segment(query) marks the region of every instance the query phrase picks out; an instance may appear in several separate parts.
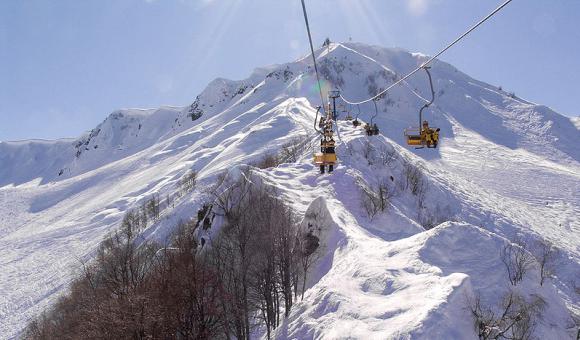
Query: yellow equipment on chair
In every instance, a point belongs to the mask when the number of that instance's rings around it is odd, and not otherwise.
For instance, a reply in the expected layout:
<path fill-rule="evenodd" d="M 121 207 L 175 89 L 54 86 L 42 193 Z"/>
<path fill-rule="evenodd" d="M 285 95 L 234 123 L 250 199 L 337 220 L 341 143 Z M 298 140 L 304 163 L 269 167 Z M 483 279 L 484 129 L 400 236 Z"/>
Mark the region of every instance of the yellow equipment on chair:
<path fill-rule="evenodd" d="M 413 146 L 417 146 L 418 148 L 422 148 L 426 146 L 428 148 L 436 148 L 439 142 L 439 136 L 440 128 L 430 128 L 427 120 L 423 121 L 422 116 L 423 110 L 429 107 L 434 101 L 434 97 L 435 95 L 433 87 L 431 75 L 429 71 L 430 67 L 424 66 L 423 68 L 427 73 L 429 80 L 431 91 L 432 97 L 431 101 L 427 103 L 420 109 L 419 116 L 419 127 L 415 128 L 409 128 L 404 130 L 404 135 L 406 139 L 407 145 Z"/>
<path fill-rule="evenodd" d="M 320 130 L 316 129 L 321 134 L 320 151 L 314 154 L 314 164 L 319 166 L 320 170 L 320 173 L 325 173 L 327 165 L 329 174 L 334 170 L 334 166 L 337 162 L 337 157 L 335 151 L 335 141 L 333 137 L 334 132 L 333 127 L 334 117 L 336 117 L 336 112 L 335 99 L 338 98 L 338 91 L 331 91 L 329 95 L 332 100 L 333 98 L 333 107 L 327 113 L 325 117 L 321 117 L 319 124 Z M 317 112 L 317 117 L 320 110 L 320 106 Z"/>
<path fill-rule="evenodd" d="M 320 166 L 320 172 L 324 174 L 326 166 L 328 166 L 328 172 L 330 173 L 334 170 L 334 166 L 337 162 L 337 159 L 335 151 L 335 142 L 333 136 L 332 121 L 331 116 L 329 113 L 326 118 L 321 139 L 321 151 L 314 154 L 314 164 Z"/>
<path fill-rule="evenodd" d="M 404 136 L 405 134 L 407 144 L 411 146 L 415 146 L 422 147 L 426 146 L 429 148 L 436 148 L 438 144 L 439 140 L 439 133 L 440 129 L 438 128 L 433 129 L 428 126 L 428 122 L 424 121 L 421 129 L 413 128 L 409 128 L 404 130 Z"/>

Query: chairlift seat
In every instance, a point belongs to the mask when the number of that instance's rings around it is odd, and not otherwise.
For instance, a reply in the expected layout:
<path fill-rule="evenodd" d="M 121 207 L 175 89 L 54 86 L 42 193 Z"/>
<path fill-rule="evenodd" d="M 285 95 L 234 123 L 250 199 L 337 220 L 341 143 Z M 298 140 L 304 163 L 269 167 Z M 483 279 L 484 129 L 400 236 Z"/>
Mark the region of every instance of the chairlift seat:
<path fill-rule="evenodd" d="M 438 144 L 439 140 L 439 128 L 429 128 L 429 132 L 422 130 L 418 128 L 409 128 L 404 130 L 404 137 L 405 135 L 407 145 L 414 146 L 426 146 L 429 148 L 436 148 Z"/>
<path fill-rule="evenodd" d="M 337 157 L 335 153 L 325 153 L 319 152 L 314 154 L 314 164 L 317 165 L 325 165 L 336 164 L 337 160 Z"/>

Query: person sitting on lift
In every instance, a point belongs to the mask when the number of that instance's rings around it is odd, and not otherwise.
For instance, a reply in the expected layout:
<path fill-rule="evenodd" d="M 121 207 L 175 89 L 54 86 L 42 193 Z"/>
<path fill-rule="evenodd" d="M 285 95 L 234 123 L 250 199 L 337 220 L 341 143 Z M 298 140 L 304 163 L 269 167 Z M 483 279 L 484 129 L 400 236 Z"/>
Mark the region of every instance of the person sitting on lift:
<path fill-rule="evenodd" d="M 326 148 L 325 153 L 330 154 L 334 154 L 335 152 L 335 143 L 333 139 L 331 138 L 329 142 L 328 141 L 328 146 Z"/>
<path fill-rule="evenodd" d="M 365 131 L 368 136 L 372 136 L 373 134 L 372 126 L 371 125 L 367 123 L 364 127 Z"/>
<path fill-rule="evenodd" d="M 433 133 L 433 147 L 436 148 L 438 143 L 439 138 L 439 134 L 440 128 L 437 128 Z"/>
<path fill-rule="evenodd" d="M 428 121 L 424 120 L 426 121 L 423 121 L 422 134 L 423 134 L 426 145 L 429 147 L 433 144 L 434 140 L 433 137 L 433 129 L 429 128 Z"/>
<path fill-rule="evenodd" d="M 330 153 L 334 154 L 335 152 L 335 142 L 332 136 L 332 134 L 328 134 L 328 136 L 326 137 L 321 138 L 321 152 L 324 153 Z"/>
<path fill-rule="evenodd" d="M 427 147 L 431 148 L 436 148 L 438 143 L 439 133 L 440 129 L 438 127 L 436 130 L 429 128 L 428 122 L 424 120 L 423 125 L 423 129 L 422 135 L 424 136 Z"/>

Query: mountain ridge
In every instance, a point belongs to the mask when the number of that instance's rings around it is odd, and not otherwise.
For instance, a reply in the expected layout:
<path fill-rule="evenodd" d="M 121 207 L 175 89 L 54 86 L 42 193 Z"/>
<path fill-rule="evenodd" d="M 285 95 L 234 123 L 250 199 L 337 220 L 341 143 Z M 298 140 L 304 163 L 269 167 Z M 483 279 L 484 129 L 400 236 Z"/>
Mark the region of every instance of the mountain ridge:
<path fill-rule="evenodd" d="M 310 153 L 317 147 L 313 126 L 319 97 L 310 60 L 304 57 L 290 63 L 256 69 L 246 80 L 232 81 L 220 78 L 210 83 L 189 106 L 140 110 L 132 109 L 115 111 L 93 130 L 72 141 L 56 141 L 59 147 L 29 151 L 36 145 L 0 143 L 0 247 L 6 275 L 0 281 L 0 307 L 0 332 L 16 337 L 26 321 L 59 298 L 71 276 L 67 269 L 75 267 L 75 257 L 89 259 L 103 236 L 115 229 L 125 212 L 155 194 L 173 195 L 180 178 L 189 171 L 198 170 L 201 187 L 210 185 L 221 172 L 258 161 L 264 154 L 275 153 L 294 138 L 309 139 L 313 146 L 302 153 L 297 163 L 257 172 L 284 192 L 290 205 L 304 213 L 309 209 L 327 209 L 342 243 L 330 250 L 328 261 L 354 261 L 363 272 L 363 262 L 343 244 L 355 244 L 362 252 L 364 241 L 377 245 L 376 252 L 366 253 L 379 266 L 392 242 L 406 243 L 405 253 L 414 258 L 417 244 L 406 239 L 421 231 L 425 222 L 437 224 L 455 218 L 507 238 L 522 233 L 531 239 L 543 237 L 557 244 L 569 258 L 563 263 L 564 272 L 555 284 L 561 295 L 540 291 L 557 307 L 556 316 L 564 317 L 561 299 L 573 310 L 580 312 L 580 303 L 569 280 L 580 275 L 578 237 L 579 197 L 579 150 L 572 148 L 580 133 L 570 119 L 468 77 L 450 65 L 438 61 L 432 66 L 437 92 L 435 107 L 425 115 L 432 125 L 442 127 L 442 142 L 438 150 L 403 149 L 402 129 L 414 123 L 423 101 L 415 94 L 428 94 L 428 84 L 420 75 L 392 91 L 379 105 L 377 121 L 383 135 L 374 140 L 341 120 L 336 174 L 321 177 L 310 163 Z M 363 99 L 420 64 L 426 56 L 360 44 L 334 44 L 316 51 L 324 79 L 323 90 L 339 84 L 347 98 Z M 331 319 L 337 309 L 348 320 L 356 311 L 340 309 L 341 298 L 326 298 L 332 308 L 316 310 L 315 301 L 344 293 L 333 281 L 349 279 L 332 266 L 325 268 L 333 274 L 310 284 L 311 292 L 288 320 L 288 334 L 324 334 L 344 319 Z M 429 189 L 423 209 L 408 191 L 395 199 L 391 211 L 374 221 L 366 219 L 354 193 L 362 187 L 375 185 L 379 174 L 402 182 L 404 165 L 408 163 L 419 167 L 428 179 Z M 204 200 L 202 191 L 184 197 L 160 222 L 150 226 L 145 234 L 162 242 L 180 218 L 190 218 Z M 448 293 L 472 289 L 459 283 L 461 277 L 478 275 L 459 271 L 451 264 L 438 264 L 431 255 L 429 267 L 453 267 L 458 274 L 447 282 L 434 268 L 424 273 L 432 280 L 439 281 Z M 363 155 L 368 144 L 377 158 L 380 150 L 394 152 L 392 167 L 380 166 Z M 324 318 L 331 326 L 317 329 L 302 321 L 298 311 L 311 310 L 303 317 Z M 370 121 L 375 107 L 363 105 L 359 119 Z M 423 316 L 419 320 L 449 321 L 449 315 L 459 315 L 457 310 L 433 319 L 410 308 Z M 398 282 L 381 269 L 368 275 L 369 282 L 381 277 Z M 423 337 L 415 326 L 399 328 L 400 333 Z M 430 307 L 430 313 L 439 313 L 447 298 L 442 298 Z M 491 267 L 497 282 L 501 279 L 497 260 Z M 352 323 L 372 324 L 376 314 Z M 459 230 L 452 220 L 439 229 Z M 552 333 L 542 327 L 543 334 L 566 334 L 560 327 Z M 463 319 L 462 334 L 473 335 Z M 153 112 L 143 120 L 134 118 L 142 112 Z M 409 320 L 396 313 L 382 315 Z M 454 298 L 451 307 L 458 308 L 460 301 Z M 357 107 L 346 107 L 356 117 Z M 317 197 L 327 197 L 323 205 Z"/>

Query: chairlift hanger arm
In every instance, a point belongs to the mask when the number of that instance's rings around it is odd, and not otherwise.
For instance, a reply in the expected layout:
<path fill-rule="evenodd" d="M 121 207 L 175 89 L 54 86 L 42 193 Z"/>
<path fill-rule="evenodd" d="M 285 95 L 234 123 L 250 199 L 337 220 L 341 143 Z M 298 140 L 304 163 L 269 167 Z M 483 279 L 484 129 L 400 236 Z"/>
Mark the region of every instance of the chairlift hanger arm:
<path fill-rule="evenodd" d="M 429 71 L 430 67 L 423 67 L 423 68 L 426 72 L 427 73 L 430 87 L 431 96 L 431 100 L 427 103 L 425 103 L 421 110 L 422 111 L 427 108 L 431 105 L 433 104 L 435 97 L 435 93 L 433 84 L 432 77 Z"/>
<path fill-rule="evenodd" d="M 315 118 L 314 123 L 314 128 L 319 134 L 324 135 L 323 131 L 322 131 L 317 127 L 318 121 L 318 117 L 321 107 L 322 106 L 318 106 L 317 109 Z"/>
<path fill-rule="evenodd" d="M 419 128 L 421 132 L 422 126 L 422 118 L 423 110 L 427 109 L 434 101 L 435 97 L 435 93 L 432 80 L 432 77 L 429 71 L 430 67 L 426 66 L 422 67 L 426 72 L 428 76 L 431 94 L 431 98 L 430 102 L 424 104 L 421 108 L 419 114 Z"/>
<path fill-rule="evenodd" d="M 376 118 L 378 114 L 377 101 L 379 100 L 373 100 L 373 102 L 375 110 L 375 114 L 371 117 L 370 124 L 372 125 L 375 118 Z"/>

